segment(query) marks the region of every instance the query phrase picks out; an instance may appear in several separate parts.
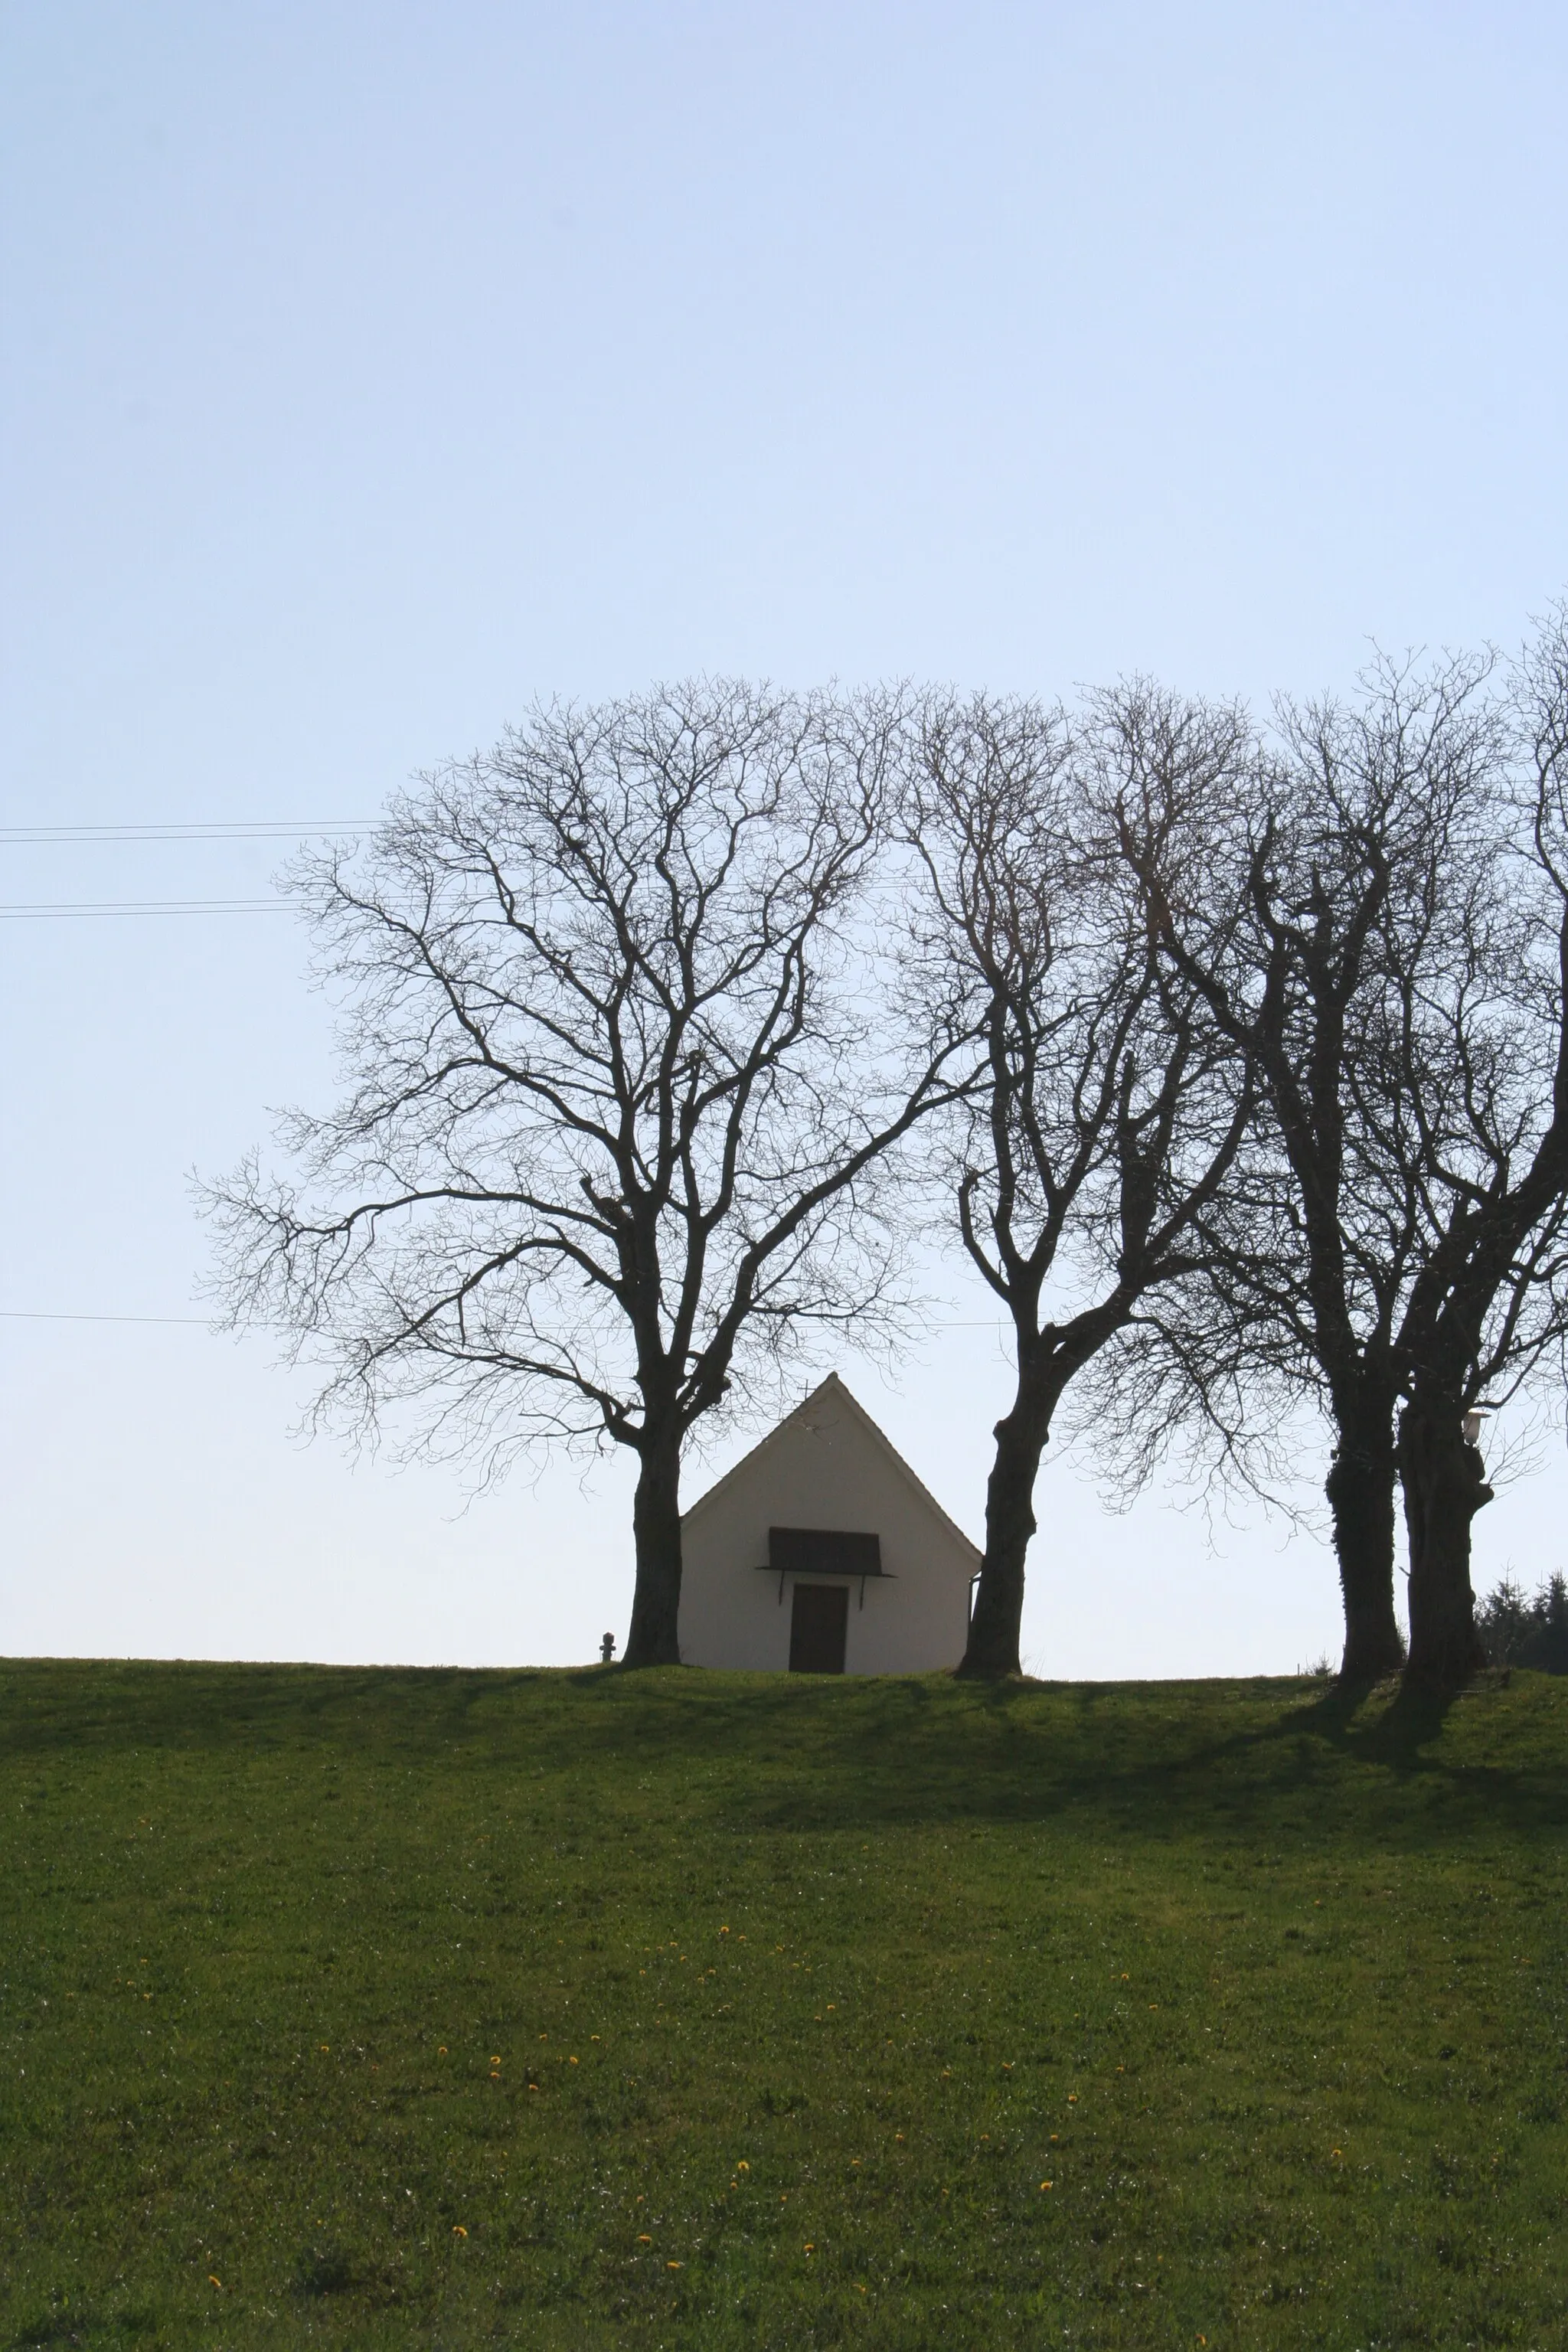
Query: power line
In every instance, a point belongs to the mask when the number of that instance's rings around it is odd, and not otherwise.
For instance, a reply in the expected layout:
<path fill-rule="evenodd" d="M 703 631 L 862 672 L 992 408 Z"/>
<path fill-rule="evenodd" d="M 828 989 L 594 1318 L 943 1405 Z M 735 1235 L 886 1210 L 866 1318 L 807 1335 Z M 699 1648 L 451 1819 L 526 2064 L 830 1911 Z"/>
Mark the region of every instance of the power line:
<path fill-rule="evenodd" d="M 353 820 L 307 820 L 201 821 L 136 824 L 104 824 L 31 827 L 0 826 L 0 846 L 69 844 L 248 840 L 264 840 L 358 834 L 374 829 L 378 818 Z"/>
<path fill-rule="evenodd" d="M 289 912 L 296 910 L 301 901 L 274 898 L 262 899 L 200 899 L 138 902 L 130 901 L 0 904 L 0 920 L 76 919 L 128 916 L 202 915 L 226 915 Z"/>
<path fill-rule="evenodd" d="M 190 1317 L 142 1316 L 67 1312 L 48 1310 L 0 1310 L 0 1319 L 46 1320 L 90 1323 L 142 1325 L 175 1325 L 210 1329 L 212 1324 L 205 1318 Z"/>
<path fill-rule="evenodd" d="M 0 1310 L 0 1319 L 42 1320 L 111 1324 L 176 1326 L 211 1330 L 215 1328 L 208 1318 L 154 1315 L 130 1315 L 51 1310 Z M 1003 1329 L 1001 1318 L 984 1320 L 942 1320 L 926 1323 L 922 1328 L 928 1331 L 963 1329 Z M 289 1329 L 290 1326 L 252 1326 L 248 1328 Z"/>

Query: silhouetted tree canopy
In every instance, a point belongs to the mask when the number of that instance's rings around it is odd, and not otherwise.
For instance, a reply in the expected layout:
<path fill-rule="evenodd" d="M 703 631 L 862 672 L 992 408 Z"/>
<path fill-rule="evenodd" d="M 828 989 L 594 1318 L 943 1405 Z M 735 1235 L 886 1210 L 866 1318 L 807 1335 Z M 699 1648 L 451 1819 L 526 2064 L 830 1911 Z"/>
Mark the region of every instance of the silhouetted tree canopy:
<path fill-rule="evenodd" d="M 429 777 L 362 849 L 310 857 L 292 878 L 313 909 L 320 976 L 342 999 L 346 1089 L 335 1110 L 291 1114 L 279 1137 L 289 1175 L 251 1162 L 215 1195 L 222 1297 L 233 1319 L 283 1327 L 325 1371 L 320 1410 L 357 1429 L 500 1465 L 539 1442 L 626 1445 L 637 1457 L 637 1583 L 626 1664 L 677 1660 L 681 1449 L 700 1420 L 766 1392 L 814 1335 L 873 1329 L 898 1300 L 904 1222 L 889 1200 L 886 1154 L 945 1094 L 950 1034 L 890 1034 L 876 991 L 890 933 L 874 903 L 898 702 L 702 683 L 589 709 L 541 707 L 491 752 Z"/>

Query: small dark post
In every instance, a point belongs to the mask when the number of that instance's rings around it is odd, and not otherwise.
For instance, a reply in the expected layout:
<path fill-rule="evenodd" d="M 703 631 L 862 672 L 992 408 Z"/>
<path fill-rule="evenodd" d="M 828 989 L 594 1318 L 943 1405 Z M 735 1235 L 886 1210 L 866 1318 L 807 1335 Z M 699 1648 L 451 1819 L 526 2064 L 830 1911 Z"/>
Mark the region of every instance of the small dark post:
<path fill-rule="evenodd" d="M 612 1633 L 606 1632 L 602 1637 L 600 1655 L 601 1664 L 607 1664 L 613 1662 L 616 1650 L 616 1638 Z"/>

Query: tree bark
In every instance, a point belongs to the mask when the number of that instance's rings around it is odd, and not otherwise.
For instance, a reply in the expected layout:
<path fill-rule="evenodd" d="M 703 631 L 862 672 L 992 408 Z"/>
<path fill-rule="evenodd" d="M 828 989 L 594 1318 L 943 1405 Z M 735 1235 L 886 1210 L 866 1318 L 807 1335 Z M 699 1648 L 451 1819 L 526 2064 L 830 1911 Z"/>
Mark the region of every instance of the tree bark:
<path fill-rule="evenodd" d="M 1031 1498 L 1041 1456 L 1048 1436 L 1052 1398 L 1037 1393 L 1026 1377 L 1020 1380 L 1012 1411 L 994 1425 L 996 1448 L 987 1486 L 984 1552 L 964 1656 L 957 1671 L 962 1677 L 994 1680 L 1022 1674 L 1019 1645 L 1027 1547 L 1037 1527 Z"/>
<path fill-rule="evenodd" d="M 1348 1683 L 1366 1683 L 1400 1671 L 1405 1661 L 1394 1611 L 1394 1577 L 1395 1456 L 1392 1398 L 1365 1401 L 1342 1418 L 1325 1490 L 1331 1510 L 1346 1629 L 1340 1678 Z"/>
<path fill-rule="evenodd" d="M 635 1582 L 631 1620 L 624 1662 L 628 1668 L 680 1664 L 678 1627 L 682 1567 L 679 1497 L 680 1447 L 678 1436 L 655 1434 L 644 1440 L 634 1501 Z"/>
<path fill-rule="evenodd" d="M 1400 1417 L 1398 1455 L 1410 1552 L 1409 1601 L 1411 1624 L 1409 1671 L 1412 1679 L 1451 1689 L 1462 1685 L 1486 1661 L 1474 1620 L 1474 1597 L 1470 1580 L 1471 1520 L 1492 1496 L 1479 1448 L 1465 1440 L 1460 1406 L 1446 1402 L 1435 1403 L 1417 1398 L 1406 1404 Z"/>

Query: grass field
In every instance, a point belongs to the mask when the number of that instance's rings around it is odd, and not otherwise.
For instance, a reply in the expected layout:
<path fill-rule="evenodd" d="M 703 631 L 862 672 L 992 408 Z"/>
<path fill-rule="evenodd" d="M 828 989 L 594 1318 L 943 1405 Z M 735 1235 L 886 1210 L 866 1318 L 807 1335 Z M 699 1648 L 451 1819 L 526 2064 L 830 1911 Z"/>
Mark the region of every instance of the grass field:
<path fill-rule="evenodd" d="M 0 1668 L 0 2345 L 795 2347 L 1563 2346 L 1568 2343 L 1568 1682 L 1517 1674 L 1441 1708 L 1383 1691 L 1354 1704 L 1311 1682 L 1008 1688 L 668 1673 L 502 1674 L 26 1664 Z"/>

